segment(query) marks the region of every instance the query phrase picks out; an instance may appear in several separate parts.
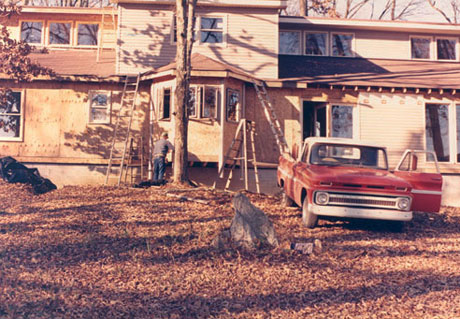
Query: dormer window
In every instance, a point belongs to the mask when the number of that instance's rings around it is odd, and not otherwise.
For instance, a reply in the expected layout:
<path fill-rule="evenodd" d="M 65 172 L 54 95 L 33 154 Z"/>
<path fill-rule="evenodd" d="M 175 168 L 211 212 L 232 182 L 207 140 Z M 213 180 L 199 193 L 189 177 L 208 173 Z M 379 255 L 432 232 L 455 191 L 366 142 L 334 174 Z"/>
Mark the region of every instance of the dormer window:
<path fill-rule="evenodd" d="M 411 50 L 411 58 L 414 59 L 431 59 L 431 38 L 429 37 L 412 37 L 410 38 Z"/>
<path fill-rule="evenodd" d="M 21 23 L 21 40 L 27 43 L 32 44 L 42 44 L 42 38 L 43 22 L 35 21 L 24 21 L 22 22 Z"/>
<path fill-rule="evenodd" d="M 333 33 L 332 36 L 332 43 L 331 48 L 332 54 L 333 56 L 346 57 L 350 57 L 354 56 L 353 49 L 353 38 L 354 38 L 353 34 L 343 34 Z"/>
<path fill-rule="evenodd" d="M 53 22 L 49 23 L 49 36 L 48 43 L 51 45 L 70 45 L 71 41 L 71 28 L 72 24 L 70 23 Z"/>
<path fill-rule="evenodd" d="M 306 33 L 305 36 L 305 54 L 307 55 L 311 55 L 324 56 L 328 55 L 327 48 L 327 44 L 328 34 L 326 33 Z"/>
<path fill-rule="evenodd" d="M 94 24 L 80 23 L 79 25 L 78 23 L 77 34 L 77 45 L 80 46 L 97 46 L 98 42 L 98 36 L 99 26 L 98 24 Z"/>
<path fill-rule="evenodd" d="M 453 38 L 437 38 L 436 41 L 437 55 L 437 59 L 440 60 L 457 60 L 457 40 Z"/>
<path fill-rule="evenodd" d="M 300 37 L 301 33 L 300 31 L 280 31 L 279 34 L 279 54 L 298 55 L 301 53 Z"/>

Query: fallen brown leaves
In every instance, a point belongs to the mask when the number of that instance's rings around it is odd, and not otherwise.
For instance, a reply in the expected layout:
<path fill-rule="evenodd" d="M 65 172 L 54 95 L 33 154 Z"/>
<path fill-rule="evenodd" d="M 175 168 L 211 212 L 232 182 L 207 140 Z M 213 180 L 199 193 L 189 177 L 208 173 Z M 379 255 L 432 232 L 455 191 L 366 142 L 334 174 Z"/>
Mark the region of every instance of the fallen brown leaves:
<path fill-rule="evenodd" d="M 249 194 L 251 201 L 269 215 L 285 248 L 292 242 L 313 242 L 316 238 L 322 242 L 323 252 L 306 256 L 296 251 L 281 248 L 273 252 L 248 253 L 236 250 L 220 252 L 209 250 L 209 244 L 218 232 L 229 226 L 233 213 L 231 195 L 202 189 L 183 191 L 160 188 L 140 189 L 104 187 L 67 187 L 39 196 L 31 195 L 23 185 L 11 185 L 0 181 L 0 318 L 431 318 L 460 318 L 460 209 L 444 208 L 439 214 L 417 214 L 403 232 L 392 232 L 388 225 L 377 222 L 321 222 L 318 228 L 309 231 L 300 225 L 299 210 L 283 209 L 278 205 L 280 198 Z M 201 199 L 197 202 L 165 195 L 166 191 L 188 198 Z"/>

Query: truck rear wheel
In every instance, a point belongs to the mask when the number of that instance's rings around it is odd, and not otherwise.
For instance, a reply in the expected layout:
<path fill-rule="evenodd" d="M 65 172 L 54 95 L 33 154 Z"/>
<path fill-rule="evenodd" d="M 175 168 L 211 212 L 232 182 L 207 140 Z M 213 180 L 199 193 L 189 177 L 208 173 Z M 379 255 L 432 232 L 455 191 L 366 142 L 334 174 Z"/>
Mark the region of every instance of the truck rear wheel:
<path fill-rule="evenodd" d="M 284 207 L 292 207 L 294 206 L 294 202 L 291 198 L 287 196 L 286 192 L 283 190 L 281 197 L 281 206 Z"/>
<path fill-rule="evenodd" d="M 308 203 L 308 197 L 306 196 L 303 202 L 302 209 L 302 221 L 304 226 L 308 228 L 314 228 L 317 226 L 318 220 L 318 216 L 313 213 L 309 210 Z"/>

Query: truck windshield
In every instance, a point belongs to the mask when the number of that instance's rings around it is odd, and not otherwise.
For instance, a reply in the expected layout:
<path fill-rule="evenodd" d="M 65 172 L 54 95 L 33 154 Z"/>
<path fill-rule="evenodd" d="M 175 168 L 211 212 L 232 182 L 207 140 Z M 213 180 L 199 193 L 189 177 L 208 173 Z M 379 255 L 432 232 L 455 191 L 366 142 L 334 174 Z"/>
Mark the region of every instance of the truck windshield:
<path fill-rule="evenodd" d="M 387 170 L 388 166 L 386 154 L 385 150 L 381 148 L 365 146 L 353 145 L 325 144 L 316 144 L 311 148 L 310 159 L 310 163 L 315 165 L 336 166 L 340 166 L 363 167 L 377 169 Z"/>

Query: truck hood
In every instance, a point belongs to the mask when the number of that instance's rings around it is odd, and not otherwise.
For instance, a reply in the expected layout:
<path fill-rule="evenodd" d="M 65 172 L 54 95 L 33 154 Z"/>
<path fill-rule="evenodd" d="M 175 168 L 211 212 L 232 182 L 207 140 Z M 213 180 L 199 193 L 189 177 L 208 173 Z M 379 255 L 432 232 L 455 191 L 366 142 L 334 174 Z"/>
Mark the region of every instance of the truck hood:
<path fill-rule="evenodd" d="M 336 166 L 325 166 L 311 165 L 310 168 L 311 176 L 313 183 L 318 185 L 326 183 L 332 183 L 332 185 L 342 186 L 361 187 L 390 188 L 395 189 L 397 188 L 410 190 L 411 186 L 410 183 L 386 170 L 381 170 L 365 168 L 344 167 Z"/>

